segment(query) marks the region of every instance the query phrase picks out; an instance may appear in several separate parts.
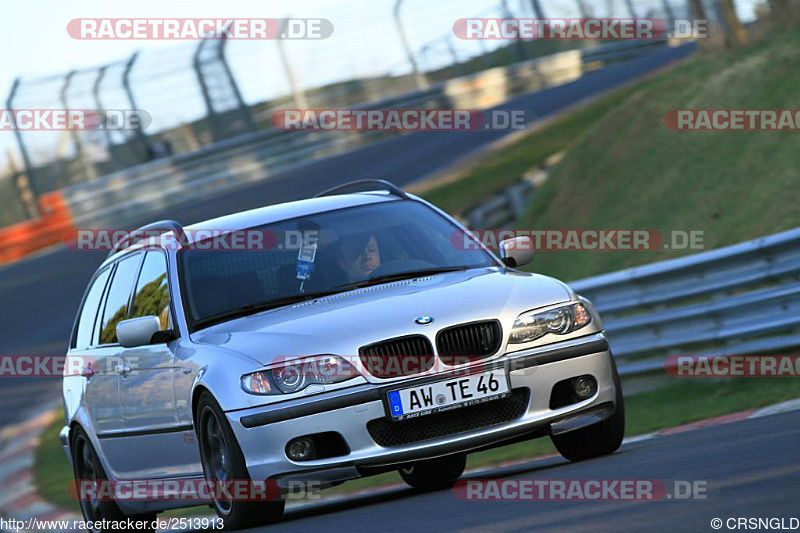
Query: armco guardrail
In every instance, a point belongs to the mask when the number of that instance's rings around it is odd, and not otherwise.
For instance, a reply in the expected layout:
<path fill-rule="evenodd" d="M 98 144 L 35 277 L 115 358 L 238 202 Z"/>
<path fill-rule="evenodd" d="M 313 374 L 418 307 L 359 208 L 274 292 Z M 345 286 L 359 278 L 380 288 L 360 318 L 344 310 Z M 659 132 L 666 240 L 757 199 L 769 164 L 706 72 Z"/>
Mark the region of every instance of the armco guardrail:
<path fill-rule="evenodd" d="M 150 212 L 166 209 L 175 203 L 208 196 L 236 184 L 265 179 L 270 175 L 306 161 L 349 150 L 369 142 L 395 134 L 390 132 L 326 132 L 266 130 L 226 140 L 192 153 L 174 156 L 134 167 L 66 188 L 63 193 L 75 224 L 81 227 L 114 227 L 146 218 Z M 362 104 L 354 108 L 459 108 L 480 109 L 494 106 L 517 94 L 569 82 L 582 76 L 582 64 L 604 50 L 618 51 L 619 42 L 597 47 L 560 53 L 447 81 L 424 90 L 417 90 L 398 96 Z M 626 58 L 648 52 L 654 45 L 648 41 L 625 43 Z"/>
<path fill-rule="evenodd" d="M 576 281 L 569 284 L 575 291 L 591 300 L 602 314 L 613 352 L 619 363 L 622 376 L 662 370 L 665 356 L 673 354 L 716 355 L 724 356 L 788 350 L 800 345 L 800 227 L 785 232 L 723 248 Z"/>

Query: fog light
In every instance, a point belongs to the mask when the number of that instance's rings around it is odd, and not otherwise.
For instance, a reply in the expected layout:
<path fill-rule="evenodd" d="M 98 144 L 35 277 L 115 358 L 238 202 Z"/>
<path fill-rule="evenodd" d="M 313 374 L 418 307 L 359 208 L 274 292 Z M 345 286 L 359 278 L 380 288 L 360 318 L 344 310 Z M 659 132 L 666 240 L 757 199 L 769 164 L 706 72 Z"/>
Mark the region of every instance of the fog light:
<path fill-rule="evenodd" d="M 572 391 L 579 400 L 584 400 L 589 398 L 595 394 L 596 390 L 596 382 L 591 376 L 582 376 L 572 380 L 571 387 L 572 385 Z"/>
<path fill-rule="evenodd" d="M 287 447 L 287 455 L 291 460 L 298 461 L 305 461 L 313 459 L 316 453 L 314 444 L 312 440 L 308 438 L 300 438 L 290 441 Z"/>

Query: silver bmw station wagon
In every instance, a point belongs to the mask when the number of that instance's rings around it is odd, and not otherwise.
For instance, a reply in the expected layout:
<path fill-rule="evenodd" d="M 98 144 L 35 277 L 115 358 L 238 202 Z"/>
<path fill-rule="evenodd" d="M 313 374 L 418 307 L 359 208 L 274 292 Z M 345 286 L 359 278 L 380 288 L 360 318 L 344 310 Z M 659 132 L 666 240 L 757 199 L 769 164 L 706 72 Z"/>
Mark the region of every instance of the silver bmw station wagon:
<path fill-rule="evenodd" d="M 468 230 L 438 208 L 382 180 L 362 180 L 332 189 L 310 199 L 238 213 L 184 228 L 170 220 L 143 227 L 161 234 L 158 239 L 126 239 L 117 244 L 90 281 L 73 329 L 68 356 L 87 362 L 79 373 L 66 375 L 62 386 L 67 420 L 60 437 L 78 480 L 119 481 L 142 480 L 221 482 L 238 479 L 278 486 L 277 496 L 261 502 L 211 491 L 207 501 L 230 529 L 246 527 L 280 519 L 291 487 L 312 480 L 321 488 L 395 469 L 410 486 L 427 489 L 450 485 L 464 472 L 467 453 L 548 435 L 564 458 L 575 461 L 612 453 L 620 446 L 624 431 L 624 410 L 619 378 L 600 319 L 592 305 L 559 280 L 515 269 L 532 260 L 532 244 L 527 236 L 501 241 L 499 258 L 479 242 L 456 244 Z M 197 500 L 84 497 L 81 504 L 86 520 L 150 519 L 165 509 L 197 505 Z M 211 236 L 244 231 L 256 232 L 271 243 L 258 249 L 203 245 Z"/>

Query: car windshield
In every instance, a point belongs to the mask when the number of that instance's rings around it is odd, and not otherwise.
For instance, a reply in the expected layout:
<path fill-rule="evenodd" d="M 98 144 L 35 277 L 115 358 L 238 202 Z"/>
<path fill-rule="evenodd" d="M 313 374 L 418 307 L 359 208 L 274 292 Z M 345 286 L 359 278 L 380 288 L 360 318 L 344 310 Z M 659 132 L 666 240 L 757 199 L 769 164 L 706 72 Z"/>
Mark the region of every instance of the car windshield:
<path fill-rule="evenodd" d="M 416 201 L 391 201 L 315 214 L 254 228 L 261 234 L 274 236 L 274 246 L 264 246 L 271 249 L 244 249 L 226 250 L 186 249 L 179 252 L 179 265 L 187 314 L 193 330 L 247 314 L 316 297 L 389 281 L 471 268 L 498 265 L 490 254 L 477 246 L 459 246 L 460 229 L 435 211 Z"/>

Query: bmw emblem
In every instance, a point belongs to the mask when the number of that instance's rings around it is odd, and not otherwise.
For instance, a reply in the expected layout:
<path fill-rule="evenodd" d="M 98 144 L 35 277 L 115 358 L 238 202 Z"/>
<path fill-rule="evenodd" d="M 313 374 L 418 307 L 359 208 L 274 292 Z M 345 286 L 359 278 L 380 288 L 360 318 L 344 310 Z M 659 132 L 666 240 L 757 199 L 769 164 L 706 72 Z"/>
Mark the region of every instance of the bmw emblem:
<path fill-rule="evenodd" d="M 421 325 L 427 325 L 432 324 L 434 320 L 433 317 L 427 316 L 417 316 L 414 321 L 418 324 Z"/>

